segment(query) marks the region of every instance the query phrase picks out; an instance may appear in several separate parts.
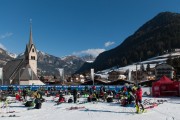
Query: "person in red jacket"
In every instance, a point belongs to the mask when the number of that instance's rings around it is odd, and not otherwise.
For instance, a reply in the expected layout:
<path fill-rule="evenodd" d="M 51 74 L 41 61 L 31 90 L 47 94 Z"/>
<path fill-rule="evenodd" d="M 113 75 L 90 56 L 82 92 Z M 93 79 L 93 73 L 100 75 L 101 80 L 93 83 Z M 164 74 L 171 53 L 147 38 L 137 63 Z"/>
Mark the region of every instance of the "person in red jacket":
<path fill-rule="evenodd" d="M 139 113 L 140 111 L 140 105 L 142 109 L 142 113 L 144 110 L 144 106 L 142 104 L 142 89 L 140 85 L 139 85 L 136 92 L 136 112 Z"/>

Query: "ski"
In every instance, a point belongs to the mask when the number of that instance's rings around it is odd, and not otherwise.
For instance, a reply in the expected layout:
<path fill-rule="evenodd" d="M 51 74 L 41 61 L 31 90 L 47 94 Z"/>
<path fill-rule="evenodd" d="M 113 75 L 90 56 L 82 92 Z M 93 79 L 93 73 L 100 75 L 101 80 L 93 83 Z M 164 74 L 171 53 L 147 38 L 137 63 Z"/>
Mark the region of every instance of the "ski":
<path fill-rule="evenodd" d="M 84 107 L 72 107 L 66 109 L 68 110 L 73 110 L 84 109 L 86 107 L 82 106 Z"/>
<path fill-rule="evenodd" d="M 152 105 L 144 107 L 144 109 L 151 109 L 158 106 L 159 105 L 155 104 L 153 105 Z"/>
<path fill-rule="evenodd" d="M 14 115 L 5 116 L 3 115 L 0 117 L 21 117 L 19 116 L 18 116 L 14 114 Z"/>

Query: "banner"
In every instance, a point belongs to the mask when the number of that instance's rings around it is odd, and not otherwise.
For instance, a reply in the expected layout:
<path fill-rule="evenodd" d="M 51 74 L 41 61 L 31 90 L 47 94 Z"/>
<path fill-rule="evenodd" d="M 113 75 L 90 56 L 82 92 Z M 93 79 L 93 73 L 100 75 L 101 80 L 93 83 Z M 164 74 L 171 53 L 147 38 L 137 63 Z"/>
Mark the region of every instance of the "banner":
<path fill-rule="evenodd" d="M 0 68 L 0 79 L 3 79 L 3 68 Z"/>
<path fill-rule="evenodd" d="M 94 69 L 91 69 L 91 79 L 94 80 Z"/>
<path fill-rule="evenodd" d="M 64 70 L 63 68 L 59 68 L 60 77 L 63 78 Z"/>
<path fill-rule="evenodd" d="M 0 68 L 0 85 L 3 85 L 3 68 Z"/>
<path fill-rule="evenodd" d="M 58 68 L 60 76 L 60 80 L 64 81 L 64 69 L 62 68 Z"/>
<path fill-rule="evenodd" d="M 31 78 L 29 79 L 33 80 L 32 73 L 32 69 L 30 68 L 28 68 L 28 71 Z"/>
<path fill-rule="evenodd" d="M 68 90 L 68 88 L 71 88 L 71 90 L 76 89 L 80 90 L 84 90 L 86 86 L 88 89 L 89 89 L 93 87 L 93 85 L 79 85 L 75 86 L 77 85 L 70 86 L 64 85 L 66 86 L 62 85 L 42 85 L 44 86 L 40 85 L 16 85 L 18 86 L 13 86 L 13 89 L 16 91 L 18 91 L 20 87 L 20 89 L 27 88 L 29 88 L 31 90 L 37 90 L 43 88 L 45 89 L 43 90 L 50 90 L 52 88 L 54 89 L 55 87 L 55 90 Z M 123 86 L 119 85 L 121 86 L 115 86 L 113 85 L 107 86 L 108 85 L 104 86 L 106 90 L 114 90 L 118 92 Z M 8 87 L 10 86 L 0 86 L 0 90 L 8 90 Z M 94 85 L 96 86 L 96 90 L 97 90 L 99 91 L 101 86 L 102 85 Z"/>
<path fill-rule="evenodd" d="M 94 69 L 91 69 L 91 78 L 93 82 L 93 86 L 94 84 Z"/>

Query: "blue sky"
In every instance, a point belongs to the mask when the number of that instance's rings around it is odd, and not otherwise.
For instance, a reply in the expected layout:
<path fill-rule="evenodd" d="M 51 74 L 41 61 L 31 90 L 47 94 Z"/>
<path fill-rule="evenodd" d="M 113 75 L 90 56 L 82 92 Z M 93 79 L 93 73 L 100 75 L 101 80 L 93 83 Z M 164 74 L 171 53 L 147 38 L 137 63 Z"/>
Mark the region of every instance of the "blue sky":
<path fill-rule="evenodd" d="M 4 48 L 10 52 L 18 54 L 24 52 L 25 46 L 28 42 L 29 38 L 29 22 L 32 18 L 33 39 L 37 49 L 50 54 L 60 57 L 73 54 L 80 55 L 87 53 L 97 56 L 100 52 L 114 48 L 122 43 L 128 36 L 133 34 L 139 27 L 159 13 L 167 11 L 173 12 L 180 13 L 180 0 L 0 0 L 0 46 Z"/>

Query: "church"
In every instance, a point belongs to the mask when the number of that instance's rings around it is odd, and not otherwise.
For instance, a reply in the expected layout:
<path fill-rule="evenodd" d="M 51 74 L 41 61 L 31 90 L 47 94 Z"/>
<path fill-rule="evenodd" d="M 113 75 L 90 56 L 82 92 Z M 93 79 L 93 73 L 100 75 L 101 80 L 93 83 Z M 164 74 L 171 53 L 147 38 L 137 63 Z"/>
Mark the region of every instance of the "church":
<path fill-rule="evenodd" d="M 26 48 L 24 54 L 24 58 L 22 59 L 15 59 L 6 63 L 6 64 L 3 68 L 3 81 L 4 85 L 44 85 L 44 83 L 40 81 L 37 75 L 37 51 L 35 46 L 33 42 L 32 33 L 32 23 L 30 26 L 30 33 L 29 42 L 26 46 Z"/>

